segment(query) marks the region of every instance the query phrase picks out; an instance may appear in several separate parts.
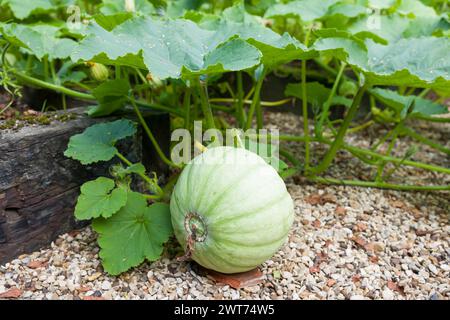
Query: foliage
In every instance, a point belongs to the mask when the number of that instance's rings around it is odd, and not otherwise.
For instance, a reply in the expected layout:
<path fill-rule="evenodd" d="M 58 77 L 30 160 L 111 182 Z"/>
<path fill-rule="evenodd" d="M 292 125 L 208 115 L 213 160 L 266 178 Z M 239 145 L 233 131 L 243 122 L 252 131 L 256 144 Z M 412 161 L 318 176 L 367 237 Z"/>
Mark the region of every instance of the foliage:
<path fill-rule="evenodd" d="M 413 152 L 399 158 L 392 156 L 396 141 L 405 135 L 449 155 L 449 148 L 421 137 L 409 126 L 414 121 L 448 122 L 448 108 L 442 104 L 450 96 L 450 26 L 447 3 L 439 0 L 377 0 L 359 1 L 343 0 L 309 1 L 194 1 L 104 0 L 92 1 L 70 0 L 0 0 L 0 45 L 2 49 L 0 65 L 0 84 L 12 98 L 0 112 L 0 116 L 20 96 L 22 86 L 38 87 L 59 93 L 63 109 L 68 97 L 90 101 L 87 113 L 93 117 L 133 112 L 160 158 L 175 171 L 174 178 L 161 188 L 161 180 L 139 163 L 132 164 L 120 152 L 115 142 L 136 134 L 136 123 L 125 119 L 98 124 L 71 138 L 65 155 L 84 164 L 113 160 L 111 177 L 102 177 L 83 185 L 75 213 L 77 219 L 94 219 L 94 227 L 100 234 L 101 257 L 108 272 L 117 274 L 144 261 L 157 259 L 171 232 L 167 203 L 182 165 L 175 164 L 162 150 L 142 115 L 144 111 L 170 113 L 173 128 L 185 128 L 193 132 L 193 121 L 201 121 L 207 127 L 223 130 L 231 126 L 224 112 L 235 118 L 236 129 L 264 128 L 264 111 L 295 99 L 301 100 L 303 136 L 280 135 L 281 140 L 301 142 L 306 157 L 298 159 L 282 148 L 271 150 L 281 153 L 282 160 L 269 154 L 265 160 L 269 163 L 281 163 L 280 175 L 285 178 L 297 174 L 314 181 L 406 190 L 449 190 L 449 186 L 427 186 L 389 183 L 391 174 L 385 170 L 387 164 L 411 166 L 450 175 L 449 168 L 415 161 Z M 323 178 L 338 152 L 344 150 L 377 170 L 371 181 L 339 181 Z M 348 132 L 374 127 L 378 122 L 390 131 L 368 149 L 356 148 L 343 142 Z M 267 86 L 266 80 L 278 75 L 293 76 L 284 93 L 289 98 L 274 102 L 261 101 L 261 93 Z M 311 142 L 323 144 L 329 147 L 322 159 L 316 159 L 310 149 Z M 364 123 L 353 125 L 364 101 L 370 101 Z M 139 193 L 130 189 L 134 178 L 144 180 L 146 190 Z M 345 111 L 343 118 L 333 122 L 329 116 L 335 107 Z M 69 8 L 80 8 L 80 16 L 76 16 Z M 382 144 L 388 144 L 388 152 L 379 151 Z M 308 129 L 313 120 L 314 131 Z M 66 23 L 75 17 L 75 23 Z"/>

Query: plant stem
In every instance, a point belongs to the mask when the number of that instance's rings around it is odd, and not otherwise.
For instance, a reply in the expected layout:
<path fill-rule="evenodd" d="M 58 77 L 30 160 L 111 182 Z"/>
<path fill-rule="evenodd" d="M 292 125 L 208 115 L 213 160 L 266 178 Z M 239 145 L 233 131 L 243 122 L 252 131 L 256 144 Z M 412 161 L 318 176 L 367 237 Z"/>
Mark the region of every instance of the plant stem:
<path fill-rule="evenodd" d="M 450 185 L 423 186 L 409 185 L 404 185 L 394 184 L 382 182 L 364 181 L 358 180 L 343 180 L 331 178 L 315 177 L 309 177 L 308 179 L 319 183 L 345 185 L 349 186 L 368 187 L 386 189 L 400 190 L 405 191 L 435 191 L 450 190 Z"/>
<path fill-rule="evenodd" d="M 244 108 L 244 97 L 243 82 L 242 71 L 238 71 L 237 74 L 237 96 L 238 100 L 236 106 L 236 117 L 238 121 L 240 129 L 241 127 L 242 129 L 244 125 L 246 120 L 245 119 L 246 116 Z"/>
<path fill-rule="evenodd" d="M 190 128 L 190 119 L 191 111 L 190 113 L 191 103 L 191 90 L 188 86 L 185 91 L 183 103 L 184 113 L 185 111 L 184 122 L 184 128 L 187 130 L 191 129 Z"/>
<path fill-rule="evenodd" d="M 208 95 L 208 91 L 207 84 L 198 78 L 199 89 L 199 93 L 201 102 L 202 111 L 204 115 L 206 122 L 207 129 L 213 129 L 215 128 L 215 124 L 213 115 L 210 104 L 209 105 Z"/>
<path fill-rule="evenodd" d="M 117 79 L 121 79 L 121 66 L 118 66 L 118 64 L 115 68 L 115 78 Z"/>
<path fill-rule="evenodd" d="M 253 117 L 255 112 L 260 98 L 260 94 L 262 86 L 265 76 L 265 70 L 263 70 L 262 74 L 261 74 L 259 79 L 257 81 L 254 92 L 253 97 L 253 99 L 248 112 L 247 121 L 245 126 L 245 130 L 247 130 L 251 128 Z"/>
<path fill-rule="evenodd" d="M 45 56 L 43 59 L 44 78 L 46 80 L 48 80 L 49 76 L 49 68 L 48 63 L 49 65 L 48 56 Z"/>
<path fill-rule="evenodd" d="M 62 97 L 62 102 L 63 110 L 66 111 L 67 111 L 67 99 L 65 94 L 63 92 Z"/>
<path fill-rule="evenodd" d="M 157 191 L 157 194 L 156 196 L 159 200 L 164 193 L 163 191 L 157 183 L 156 183 L 150 178 L 146 175 L 141 173 L 137 173 L 140 177 L 150 185 L 154 187 Z M 128 166 L 132 166 L 134 164 L 133 163 L 129 161 L 126 157 L 119 152 L 117 150 L 116 155 L 117 157 Z M 152 195 L 152 197 L 155 197 L 155 195 Z"/>
<path fill-rule="evenodd" d="M 347 133 L 353 133 L 366 129 L 368 127 L 369 127 L 375 123 L 373 120 L 370 120 L 358 126 L 348 129 Z"/>
<path fill-rule="evenodd" d="M 305 171 L 309 170 L 310 162 L 310 147 L 309 134 L 308 111 L 307 91 L 306 84 L 306 61 L 304 58 L 301 62 L 301 74 L 302 106 L 303 128 L 305 139 L 306 137 L 305 146 Z M 309 44 L 309 40 L 312 28 L 312 24 L 308 29 L 307 34 L 306 32 L 304 43 L 307 48 Z"/>
<path fill-rule="evenodd" d="M 342 76 L 346 66 L 346 62 L 342 62 L 334 83 L 329 96 L 323 106 L 323 109 L 318 122 L 315 127 L 316 135 L 321 136 L 323 135 L 323 126 L 324 120 L 328 118 L 329 114 L 328 115 L 332 100 L 335 95 Z"/>
<path fill-rule="evenodd" d="M 58 84 L 59 84 L 59 80 L 56 74 L 55 66 L 54 61 L 52 61 L 49 63 L 51 75 L 52 77 L 53 83 Z"/>
<path fill-rule="evenodd" d="M 133 98 L 129 97 L 129 99 L 134 108 L 140 122 L 146 133 L 153 145 L 159 156 L 163 161 L 165 163 L 171 167 L 180 167 L 174 163 L 170 160 L 169 160 L 161 149 L 158 143 L 152 133 L 141 113 L 138 106 Z"/>
<path fill-rule="evenodd" d="M 260 101 L 261 106 L 267 107 L 271 107 L 280 106 L 292 101 L 291 97 L 283 100 L 275 101 Z M 231 103 L 235 102 L 235 99 L 225 98 L 213 98 L 208 100 L 211 103 Z M 253 100 L 243 100 L 242 103 L 251 105 L 253 102 Z"/>
<path fill-rule="evenodd" d="M 281 148 L 279 150 L 279 154 L 284 157 L 296 167 L 300 167 L 301 165 L 300 161 L 299 160 L 295 158 L 295 156 L 291 154 L 288 150 Z"/>
<path fill-rule="evenodd" d="M 442 145 L 425 137 L 422 136 L 412 129 L 407 127 L 404 127 L 402 133 L 404 133 L 414 139 L 431 147 L 442 152 L 448 154 L 446 155 L 450 155 L 450 149 L 445 147 Z"/>
<path fill-rule="evenodd" d="M 450 122 L 450 118 L 439 117 L 433 116 L 428 116 L 420 114 L 414 114 L 412 117 L 412 118 L 422 120 L 433 122 L 442 123 L 448 123 Z"/>
<path fill-rule="evenodd" d="M 332 144 L 322 160 L 317 167 L 311 169 L 311 173 L 318 174 L 323 172 L 328 169 L 336 154 L 341 147 L 344 143 L 344 137 L 348 128 L 350 124 L 357 112 L 364 93 L 368 86 L 363 84 L 359 89 L 347 114 L 342 123 Z"/>
<path fill-rule="evenodd" d="M 425 89 L 421 91 L 418 95 L 419 98 L 422 98 L 426 96 L 426 94 L 430 92 L 431 88 L 425 88 Z"/>
<path fill-rule="evenodd" d="M 45 81 L 28 76 L 17 71 L 13 71 L 13 74 L 19 79 L 31 85 L 34 85 L 43 88 L 66 94 L 66 95 L 84 100 L 97 100 L 93 95 L 80 92 L 69 89 L 59 85 L 49 83 Z"/>
<path fill-rule="evenodd" d="M 391 156 L 385 156 L 371 150 L 361 148 L 344 144 L 343 143 L 342 148 L 355 155 L 359 156 L 364 155 L 390 162 L 398 164 L 399 163 L 409 166 L 419 168 L 430 171 L 441 172 L 441 173 L 450 174 L 450 168 L 447 168 L 415 161 L 398 158 Z M 279 135 L 278 137 L 280 141 L 286 141 L 305 142 L 306 138 L 302 136 L 288 135 Z M 310 137 L 310 141 L 323 143 L 330 145 L 335 143 L 331 141 L 323 138 Z M 250 135 L 250 137 L 255 136 L 257 137 L 259 135 Z"/>
<path fill-rule="evenodd" d="M 395 145 L 395 142 L 401 129 L 403 126 L 403 121 L 400 121 L 394 128 L 392 131 L 392 137 L 387 150 L 385 154 L 386 156 L 390 156 Z M 377 174 L 375 180 L 377 182 L 381 182 L 382 180 L 382 175 L 387 162 L 383 161 L 378 165 L 377 172 Z"/>

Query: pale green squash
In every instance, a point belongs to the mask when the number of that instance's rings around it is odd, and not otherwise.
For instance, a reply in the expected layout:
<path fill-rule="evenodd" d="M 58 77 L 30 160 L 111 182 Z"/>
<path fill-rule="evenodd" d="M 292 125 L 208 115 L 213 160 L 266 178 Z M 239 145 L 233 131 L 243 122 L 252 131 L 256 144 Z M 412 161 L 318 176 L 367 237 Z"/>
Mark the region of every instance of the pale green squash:
<path fill-rule="evenodd" d="M 279 249 L 286 239 L 294 217 L 293 202 L 283 181 L 275 170 L 256 154 L 242 148 L 224 147 L 216 147 L 208 150 L 191 161 L 184 169 L 174 189 L 170 205 L 173 227 L 178 240 L 196 262 L 205 267 L 224 273 L 233 273 L 251 270 L 272 257 Z"/>

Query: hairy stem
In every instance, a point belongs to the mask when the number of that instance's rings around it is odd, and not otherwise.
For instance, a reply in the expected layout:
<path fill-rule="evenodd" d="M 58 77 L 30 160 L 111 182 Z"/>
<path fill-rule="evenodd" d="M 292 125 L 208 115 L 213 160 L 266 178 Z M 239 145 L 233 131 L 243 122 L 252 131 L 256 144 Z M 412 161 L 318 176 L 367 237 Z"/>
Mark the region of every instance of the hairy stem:
<path fill-rule="evenodd" d="M 238 121 L 240 129 L 241 127 L 242 129 L 245 123 L 246 119 L 246 117 L 244 107 L 244 99 L 243 80 L 242 71 L 238 71 L 237 74 L 237 94 L 236 113 L 236 117 Z"/>
<path fill-rule="evenodd" d="M 406 127 L 404 127 L 402 133 L 404 133 L 414 139 L 435 149 L 447 154 L 448 155 L 450 155 L 450 149 L 419 134 L 417 132 L 410 128 Z"/>
<path fill-rule="evenodd" d="M 191 101 L 191 90 L 188 86 L 185 91 L 184 99 L 183 102 L 183 106 L 185 114 L 184 119 L 184 128 L 187 130 L 191 129 L 190 128 L 190 122 L 191 116 L 190 118 L 191 112 L 190 113 Z"/>
<path fill-rule="evenodd" d="M 207 84 L 204 82 L 199 79 L 201 78 L 198 79 L 199 87 L 199 92 L 201 103 L 202 111 L 204 115 L 206 122 L 207 129 L 211 129 L 215 128 L 215 124 L 213 115 L 211 107 L 209 103 L 208 96 L 208 91 Z"/>
<path fill-rule="evenodd" d="M 323 106 L 323 109 L 319 119 L 315 127 L 316 135 L 321 136 L 323 135 L 323 125 L 324 121 L 328 118 L 329 114 L 329 110 L 331 105 L 332 99 L 334 98 L 342 76 L 346 66 L 346 62 L 342 62 L 334 83 L 329 96 Z"/>
<path fill-rule="evenodd" d="M 141 113 L 134 99 L 130 97 L 129 100 L 133 106 L 136 113 L 140 122 L 146 133 L 153 145 L 159 156 L 163 161 L 165 163 L 171 167 L 179 167 L 169 159 L 166 156 L 160 147 L 158 143 L 152 133 Z"/>
<path fill-rule="evenodd" d="M 84 93 L 69 89 L 65 87 L 47 82 L 39 79 L 37 79 L 21 73 L 17 71 L 13 71 L 13 73 L 18 79 L 31 85 L 34 85 L 41 88 L 47 89 L 61 93 L 63 93 L 69 96 L 83 100 L 97 100 L 93 95 Z"/>
<path fill-rule="evenodd" d="M 364 93 L 367 88 L 367 85 L 362 85 L 359 89 L 347 114 L 342 123 L 333 142 L 322 160 L 317 167 L 311 169 L 311 173 L 316 174 L 322 173 L 327 170 L 334 158 L 339 149 L 341 148 L 344 143 L 344 137 L 350 124 L 357 112 L 362 98 Z"/>
<path fill-rule="evenodd" d="M 331 178 L 315 177 L 311 177 L 307 178 L 315 182 L 326 184 L 332 184 L 352 186 L 377 188 L 407 191 L 435 191 L 450 190 L 450 185 L 423 186 L 411 185 L 407 185 L 395 184 L 383 182 L 364 181 L 358 180 L 344 180 Z"/>
<path fill-rule="evenodd" d="M 163 196 L 164 192 L 163 191 L 158 184 L 154 182 L 151 178 L 146 175 L 141 173 L 137 173 L 140 177 L 150 185 L 155 188 L 156 192 L 157 190 L 157 195 L 151 195 L 152 199 L 159 199 Z M 126 157 L 119 152 L 116 152 L 116 156 L 123 162 L 128 166 L 134 165 L 133 164 L 133 163 L 129 161 Z"/>
<path fill-rule="evenodd" d="M 265 76 L 265 70 L 264 70 L 257 81 L 254 92 L 253 97 L 253 99 L 249 109 L 247 117 L 247 121 L 245 127 L 246 130 L 250 129 L 250 128 L 252 124 L 253 117 L 259 103 L 260 98 L 260 94 L 262 86 Z"/>

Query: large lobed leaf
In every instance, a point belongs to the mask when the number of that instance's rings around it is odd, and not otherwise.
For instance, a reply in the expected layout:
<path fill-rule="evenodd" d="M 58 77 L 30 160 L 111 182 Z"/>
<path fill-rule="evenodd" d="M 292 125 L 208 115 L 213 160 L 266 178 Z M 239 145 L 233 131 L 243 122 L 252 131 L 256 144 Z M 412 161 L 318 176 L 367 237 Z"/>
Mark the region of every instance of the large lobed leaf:
<path fill-rule="evenodd" d="M 0 1 L 0 5 L 10 6 L 9 7 L 16 18 L 21 19 L 25 19 L 33 13 L 49 11 L 53 8 L 54 5 L 51 0 L 4 0 Z"/>
<path fill-rule="evenodd" d="M 78 220 L 87 220 L 100 217 L 108 218 L 120 210 L 126 204 L 128 191 L 126 187 L 120 186 L 116 188 L 114 180 L 104 177 L 100 177 L 95 180 L 87 182 L 81 186 L 81 193 L 78 199 L 75 209 L 75 215 Z"/>
<path fill-rule="evenodd" d="M 446 38 L 424 37 L 403 39 L 395 43 L 387 45 L 378 44 L 370 39 L 366 39 L 364 47 L 350 38 L 321 38 L 314 44 L 313 48 L 318 51 L 332 53 L 346 61 L 364 74 L 367 82 L 372 85 L 391 85 L 421 87 L 432 87 L 448 93 L 450 89 L 450 55 L 450 39 Z"/>
<path fill-rule="evenodd" d="M 107 81 L 101 84 L 92 91 L 92 93 L 98 101 L 98 105 L 94 107 L 89 109 L 88 114 L 93 117 L 96 117 L 108 115 L 120 109 L 125 105 L 130 87 L 129 82 L 124 79 L 117 79 L 113 80 Z"/>
<path fill-rule="evenodd" d="M 387 106 L 393 109 L 399 115 L 403 117 L 407 116 L 407 108 L 414 102 L 413 108 L 410 113 L 409 116 L 421 115 L 430 116 L 448 113 L 448 109 L 444 106 L 427 99 L 422 98 L 415 96 L 410 95 L 406 96 L 401 95 L 395 91 L 386 89 L 378 88 L 370 90 L 370 91 L 373 96 Z"/>
<path fill-rule="evenodd" d="M 299 17 L 302 21 L 307 22 L 313 21 L 321 18 L 327 15 L 328 11 L 330 7 L 338 2 L 338 0 L 323 0 L 319 1 L 303 0 L 299 0 L 286 3 L 277 4 L 271 7 L 267 10 L 265 14 L 265 18 L 273 18 L 279 16 L 284 16 Z"/>
<path fill-rule="evenodd" d="M 50 59 L 64 59 L 70 56 L 76 45 L 74 40 L 66 38 L 61 38 L 58 36 L 59 28 L 49 25 L 38 25 L 30 26 L 12 23 L 13 24 L 5 24 L 1 25 L 1 30 L 4 37 L 10 42 L 24 49 L 28 53 L 35 55 L 39 60 L 46 56 Z"/>
<path fill-rule="evenodd" d="M 148 68 L 154 75 L 162 79 L 170 78 L 188 77 L 194 75 L 239 70 L 250 68 L 258 64 L 262 54 L 255 48 L 250 46 L 246 42 L 239 39 L 232 39 L 229 44 L 224 41 L 217 41 L 217 37 L 214 37 L 215 32 L 202 29 L 191 21 L 183 20 L 160 20 L 149 17 L 145 18 L 139 17 L 125 22 L 110 32 L 96 25 L 91 27 L 89 36 L 81 42 L 80 46 L 72 54 L 72 60 L 96 60 L 100 62 L 109 61 L 114 63 Z"/>
<path fill-rule="evenodd" d="M 115 215 L 108 219 L 99 218 L 93 221 L 93 229 L 100 234 L 98 241 L 101 248 L 99 255 L 103 262 L 104 269 L 112 275 L 116 275 L 126 271 L 132 267 L 137 266 L 146 260 L 153 261 L 159 259 L 163 250 L 163 245 L 173 233 L 170 217 L 170 210 L 168 204 L 158 203 L 147 206 L 147 202 L 144 196 L 138 193 L 133 192 L 129 192 L 126 205 L 121 209 Z"/>
<path fill-rule="evenodd" d="M 68 157 L 78 160 L 83 164 L 89 164 L 100 161 L 107 161 L 112 159 L 118 152 L 114 144 L 119 140 L 134 135 L 136 132 L 136 126 L 134 122 L 125 119 L 121 119 L 113 122 L 97 124 L 86 129 L 83 133 L 75 135 L 71 137 L 67 149 L 64 154 Z"/>

